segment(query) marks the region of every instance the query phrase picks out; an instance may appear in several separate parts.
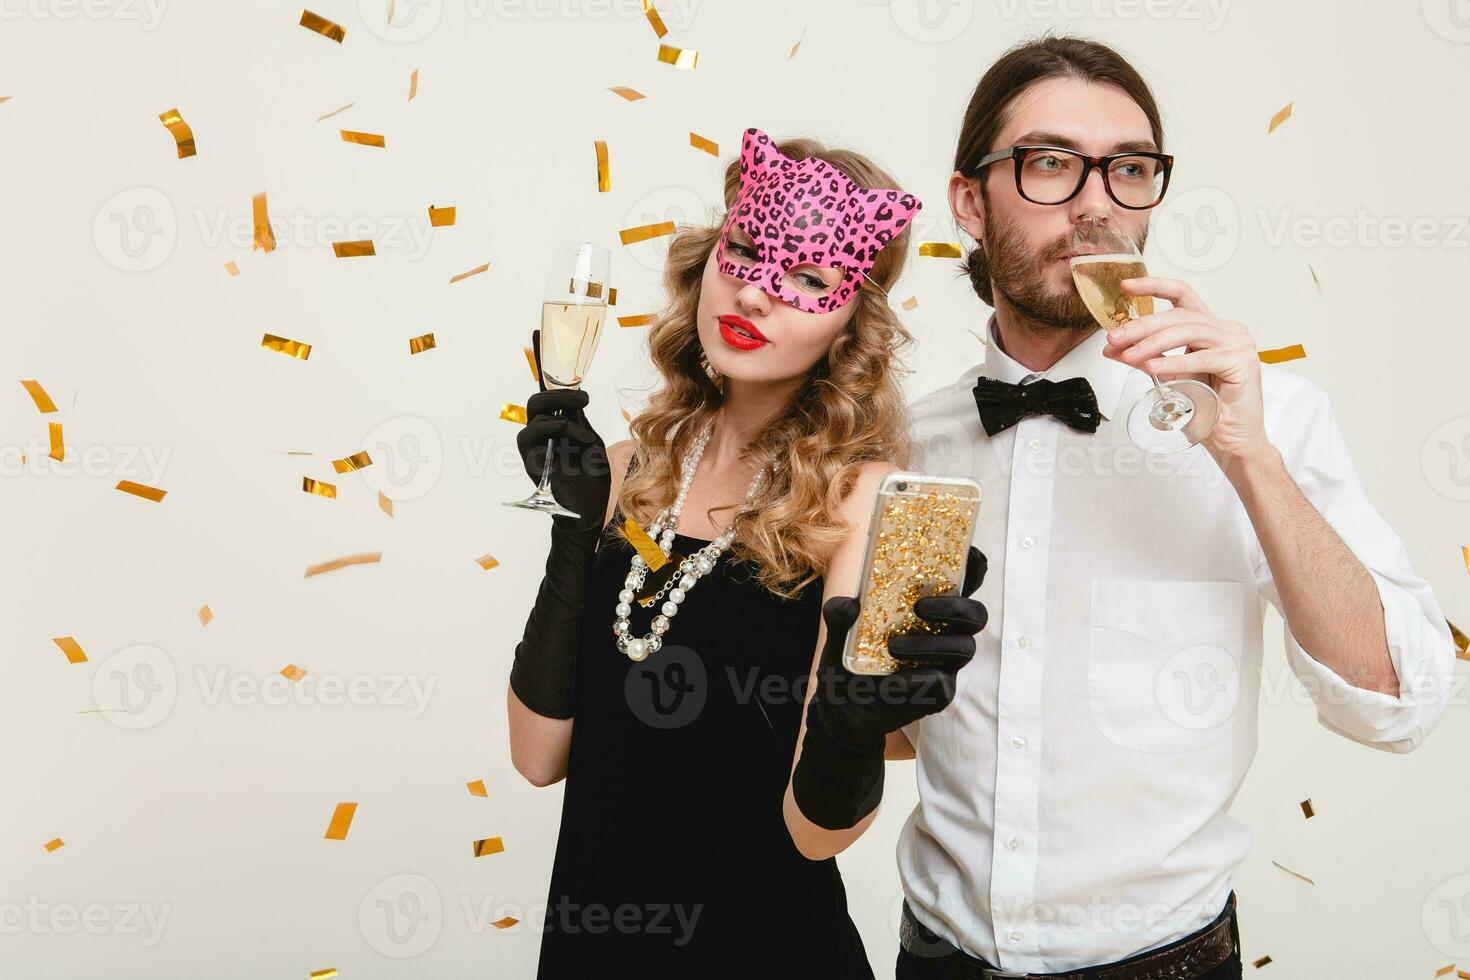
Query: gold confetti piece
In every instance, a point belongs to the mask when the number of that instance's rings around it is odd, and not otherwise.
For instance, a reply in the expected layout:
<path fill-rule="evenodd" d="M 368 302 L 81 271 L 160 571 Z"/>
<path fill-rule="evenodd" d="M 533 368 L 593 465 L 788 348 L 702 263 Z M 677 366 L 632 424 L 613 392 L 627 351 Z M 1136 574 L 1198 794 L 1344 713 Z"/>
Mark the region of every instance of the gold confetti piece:
<path fill-rule="evenodd" d="M 232 260 L 225 263 L 224 267 L 228 274 L 233 277 L 240 275 L 240 269 L 235 261 Z"/>
<path fill-rule="evenodd" d="M 1284 871 L 1310 884 L 1315 885 L 1315 883 L 1311 878 L 1287 868 L 1279 863 L 1273 860 L 1272 864 Z"/>
<path fill-rule="evenodd" d="M 1310 798 L 1302 801 L 1300 805 L 1304 813 L 1305 818 L 1310 819 L 1314 814 L 1314 810 Z"/>
<path fill-rule="evenodd" d="M 621 413 L 625 421 L 631 423 L 631 417 L 627 410 L 623 409 Z"/>
<path fill-rule="evenodd" d="M 64 449 L 61 423 L 48 423 L 50 450 L 48 454 L 50 458 L 59 461 L 64 460 Z"/>
<path fill-rule="evenodd" d="M 657 223 L 623 229 L 618 232 L 623 245 L 633 244 L 647 240 L 672 234 L 675 230 L 675 223 L 671 221 Z"/>
<path fill-rule="evenodd" d="M 155 502 L 160 502 L 166 494 L 165 490 L 121 479 L 114 488 Z"/>
<path fill-rule="evenodd" d="M 902 302 L 902 308 L 906 311 L 911 311 L 919 306 L 919 302 L 916 296 L 911 296 Z"/>
<path fill-rule="evenodd" d="M 373 240 L 367 239 L 332 243 L 333 250 L 337 258 L 376 256 Z"/>
<path fill-rule="evenodd" d="M 645 15 L 656 34 L 658 38 L 663 38 L 668 32 L 667 28 L 661 18 L 654 6 L 652 0 L 642 0 L 642 5 Z"/>
<path fill-rule="evenodd" d="M 540 380 L 539 372 L 537 367 L 533 350 L 529 347 L 523 348 L 531 373 L 533 380 L 539 384 Z"/>
<path fill-rule="evenodd" d="M 608 89 L 608 90 L 631 102 L 644 99 L 646 96 L 640 92 L 627 86 L 615 86 Z"/>
<path fill-rule="evenodd" d="M 345 840 L 358 805 L 356 802 L 337 803 L 324 839 L 337 840 Z"/>
<path fill-rule="evenodd" d="M 598 192 L 603 193 L 610 192 L 611 188 L 607 143 L 602 140 L 594 141 L 596 157 L 598 182 Z"/>
<path fill-rule="evenodd" d="M 456 208 L 452 206 L 440 208 L 430 205 L 428 209 L 431 227 L 453 226 L 456 221 Z"/>
<path fill-rule="evenodd" d="M 331 461 L 336 473 L 344 473 L 361 469 L 372 464 L 372 460 L 368 451 L 364 450 L 347 457 Z"/>
<path fill-rule="evenodd" d="M 262 249 L 268 253 L 276 248 L 276 241 L 269 220 L 267 212 L 267 199 L 264 191 L 252 197 L 254 233 L 252 250 Z"/>
<path fill-rule="evenodd" d="M 624 536 L 646 563 L 650 571 L 655 572 L 664 566 L 670 559 L 635 520 L 629 516 L 624 522 L 621 529 Z"/>
<path fill-rule="evenodd" d="M 48 852 L 53 852 L 63 846 L 64 846 L 64 841 L 58 837 L 46 842 L 43 846 Z"/>
<path fill-rule="evenodd" d="M 371 133 L 345 130 L 339 130 L 341 140 L 345 142 L 384 149 L 386 144 L 384 135 Z"/>
<path fill-rule="evenodd" d="M 307 360 L 311 350 L 311 345 L 266 333 L 263 338 L 260 346 L 303 360 Z"/>
<path fill-rule="evenodd" d="M 1310 273 L 1314 284 L 1320 296 L 1322 293 L 1322 289 L 1320 281 L 1315 271 L 1314 267 L 1309 264 L 1308 267 Z"/>
<path fill-rule="evenodd" d="M 1462 546 L 1462 559 L 1469 574 L 1470 572 L 1470 547 Z"/>
<path fill-rule="evenodd" d="M 173 108 L 160 114 L 159 118 L 175 139 L 177 148 L 178 159 L 195 156 L 197 152 L 195 141 L 191 128 L 182 118 L 178 108 Z"/>
<path fill-rule="evenodd" d="M 514 916 L 507 916 L 492 923 L 492 925 L 499 929 L 505 929 L 511 927 L 520 921 Z"/>
<path fill-rule="evenodd" d="M 1454 973 L 1456 969 L 1456 965 L 1452 963 L 1440 969 L 1436 972 L 1435 977 L 1439 977 Z"/>
<path fill-rule="evenodd" d="M 655 318 L 654 314 L 649 313 L 647 314 L 642 314 L 618 317 L 618 323 L 620 327 L 635 327 L 649 325 Z"/>
<path fill-rule="evenodd" d="M 0 104 L 10 101 L 12 97 L 8 96 L 0 96 Z"/>
<path fill-rule="evenodd" d="M 1447 626 L 1449 627 L 1456 650 L 1457 659 L 1470 660 L 1470 638 L 1451 622 L 1446 620 Z"/>
<path fill-rule="evenodd" d="M 608 292 L 609 292 L 608 299 L 608 305 L 613 306 L 617 305 L 617 289 L 610 286 Z"/>
<path fill-rule="evenodd" d="M 1457 969 L 1456 973 L 1458 980 L 1470 980 L 1470 974 L 1463 970 L 1459 970 Z"/>
<path fill-rule="evenodd" d="M 300 25 L 325 37 L 341 44 L 345 36 L 345 30 L 341 25 L 320 16 L 308 10 L 303 10 Z"/>
<path fill-rule="evenodd" d="M 31 397 L 37 408 L 43 414 L 57 411 L 55 404 L 39 382 L 35 380 L 22 380 L 21 383 Z"/>
<path fill-rule="evenodd" d="M 337 489 L 335 485 L 308 477 L 303 477 L 303 491 L 310 494 L 319 495 L 329 499 L 337 499 Z"/>
<path fill-rule="evenodd" d="M 65 637 L 53 638 L 53 642 L 60 648 L 65 655 L 69 663 L 76 664 L 88 662 L 87 656 L 75 639 L 69 635 Z"/>
<path fill-rule="evenodd" d="M 208 604 L 204 604 L 199 610 L 197 614 L 200 622 L 202 626 L 207 626 L 213 620 L 213 614 Z"/>
<path fill-rule="evenodd" d="M 418 81 L 419 69 L 412 69 L 410 77 L 410 84 L 408 97 L 408 101 L 412 101 L 416 96 Z"/>
<path fill-rule="evenodd" d="M 919 256 L 924 257 L 961 258 L 963 254 L 959 243 L 945 242 L 922 242 L 919 247 Z"/>
<path fill-rule="evenodd" d="M 712 156 L 718 157 L 719 151 L 717 142 L 708 139 L 692 131 L 689 133 L 690 139 L 690 145 L 695 148 L 703 151 Z"/>
<path fill-rule="evenodd" d="M 297 682 L 308 673 L 302 668 L 297 667 L 293 664 L 289 664 L 279 671 L 280 675 L 285 677 L 290 681 Z"/>
<path fill-rule="evenodd" d="M 797 42 L 791 47 L 788 57 L 788 62 L 792 60 L 797 54 L 805 35 L 807 29 L 805 26 L 802 33 L 799 37 Z"/>
<path fill-rule="evenodd" d="M 518 423 L 522 425 L 527 424 L 527 417 L 525 407 L 509 403 L 504 403 L 500 415 L 501 419 Z"/>
<path fill-rule="evenodd" d="M 1269 955 L 1258 958 L 1252 962 L 1253 967 L 1259 969 L 1272 962 L 1272 959 Z"/>
<path fill-rule="evenodd" d="M 489 797 L 482 778 L 476 780 L 467 782 L 467 787 L 470 794 L 479 797 Z"/>
<path fill-rule="evenodd" d="M 1258 352 L 1259 359 L 1263 363 L 1272 364 L 1281 363 L 1303 358 L 1307 356 L 1303 345 L 1297 344 L 1288 347 Z"/>
<path fill-rule="evenodd" d="M 311 980 L 326 980 L 337 977 L 338 971 L 334 968 L 328 968 L 312 972 L 310 975 Z"/>
<path fill-rule="evenodd" d="M 472 276 L 478 275 L 488 270 L 489 266 L 488 262 L 483 264 L 465 272 L 453 276 L 448 282 L 452 284 Z"/>
<path fill-rule="evenodd" d="M 370 552 L 347 556 L 308 567 L 303 577 L 310 577 L 328 572 L 352 565 L 376 563 L 380 561 L 382 552 Z"/>
<path fill-rule="evenodd" d="M 497 559 L 486 553 L 475 561 L 485 570 L 489 570 L 497 567 L 500 563 Z"/>
<path fill-rule="evenodd" d="M 1271 118 L 1268 130 L 1268 135 L 1290 118 L 1292 114 L 1293 102 L 1289 102 L 1285 107 L 1280 110 Z"/>
<path fill-rule="evenodd" d="M 323 121 L 352 107 L 356 102 L 349 102 L 343 106 L 318 117 L 316 121 L 319 122 Z"/>
<path fill-rule="evenodd" d="M 498 836 L 473 842 L 473 851 L 475 857 L 479 857 L 502 852 L 504 851 L 504 845 L 501 837 Z"/>
<path fill-rule="evenodd" d="M 434 333 L 431 332 L 417 337 L 411 338 L 409 342 L 410 348 L 410 354 L 414 355 L 429 350 L 435 349 L 436 345 Z"/>
<path fill-rule="evenodd" d="M 379 491 L 378 498 L 379 507 L 389 516 L 393 517 L 393 503 L 392 499 L 386 496 L 383 492 Z"/>
<path fill-rule="evenodd" d="M 685 49 L 665 44 L 660 44 L 657 58 L 661 62 L 669 64 L 681 69 L 692 70 L 697 67 L 698 51 L 693 49 Z"/>

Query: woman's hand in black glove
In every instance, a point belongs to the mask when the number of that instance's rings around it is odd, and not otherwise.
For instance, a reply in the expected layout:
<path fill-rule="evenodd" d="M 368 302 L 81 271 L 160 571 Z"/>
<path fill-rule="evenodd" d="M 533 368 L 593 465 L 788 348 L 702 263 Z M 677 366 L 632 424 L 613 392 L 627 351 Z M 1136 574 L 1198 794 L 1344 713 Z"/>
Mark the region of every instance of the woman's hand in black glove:
<path fill-rule="evenodd" d="M 589 400 L 588 393 L 579 389 L 554 389 L 532 395 L 526 407 L 528 422 L 517 435 L 517 446 L 529 477 L 539 484 L 545 464 L 548 440 L 553 440 L 550 488 L 557 501 L 580 516 L 576 519 L 555 516 L 555 522 L 568 522 L 577 529 L 600 529 L 603 524 L 611 488 L 611 474 L 604 442 L 587 420 L 584 410 Z"/>

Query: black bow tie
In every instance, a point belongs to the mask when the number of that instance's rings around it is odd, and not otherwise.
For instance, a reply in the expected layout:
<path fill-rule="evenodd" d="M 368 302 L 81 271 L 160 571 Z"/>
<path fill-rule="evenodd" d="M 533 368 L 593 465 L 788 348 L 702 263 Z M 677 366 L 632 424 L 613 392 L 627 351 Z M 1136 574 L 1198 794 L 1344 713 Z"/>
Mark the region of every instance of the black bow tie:
<path fill-rule="evenodd" d="M 980 376 L 973 391 L 982 423 L 988 435 L 993 436 L 1019 422 L 1021 418 L 1032 415 L 1051 415 L 1073 428 L 1085 432 L 1095 432 L 1101 422 L 1095 393 L 1085 377 L 1077 377 L 1058 382 L 1040 379 L 1028 384 L 1011 384 Z"/>

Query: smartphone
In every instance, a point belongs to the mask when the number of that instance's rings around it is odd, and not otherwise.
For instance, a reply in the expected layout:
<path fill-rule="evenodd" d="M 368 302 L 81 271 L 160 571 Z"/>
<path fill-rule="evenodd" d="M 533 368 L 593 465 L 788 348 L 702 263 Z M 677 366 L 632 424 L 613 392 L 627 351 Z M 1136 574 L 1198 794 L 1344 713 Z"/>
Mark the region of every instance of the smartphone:
<path fill-rule="evenodd" d="M 867 538 L 858 593 L 860 616 L 848 634 L 843 656 L 844 668 L 856 674 L 889 674 L 903 665 L 888 654 L 887 643 L 891 636 L 939 631 L 912 611 L 913 602 L 926 595 L 959 595 L 978 516 L 981 488 L 973 479 L 932 476 L 913 472 L 894 472 L 880 482 Z"/>

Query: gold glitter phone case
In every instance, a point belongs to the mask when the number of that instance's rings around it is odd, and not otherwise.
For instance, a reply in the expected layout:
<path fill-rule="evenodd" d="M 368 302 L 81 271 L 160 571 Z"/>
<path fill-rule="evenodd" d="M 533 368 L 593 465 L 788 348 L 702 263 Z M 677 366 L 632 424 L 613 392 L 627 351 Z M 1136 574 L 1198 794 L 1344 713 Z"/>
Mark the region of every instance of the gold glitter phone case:
<path fill-rule="evenodd" d="M 939 631 L 912 612 L 913 603 L 921 596 L 959 594 L 978 515 L 981 489 L 978 483 L 970 479 L 939 477 L 901 471 L 888 475 L 879 486 L 862 568 L 859 617 L 849 634 L 843 658 L 845 669 L 858 674 L 889 674 L 902 665 L 888 654 L 887 641 L 891 636 Z"/>

